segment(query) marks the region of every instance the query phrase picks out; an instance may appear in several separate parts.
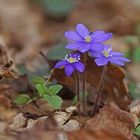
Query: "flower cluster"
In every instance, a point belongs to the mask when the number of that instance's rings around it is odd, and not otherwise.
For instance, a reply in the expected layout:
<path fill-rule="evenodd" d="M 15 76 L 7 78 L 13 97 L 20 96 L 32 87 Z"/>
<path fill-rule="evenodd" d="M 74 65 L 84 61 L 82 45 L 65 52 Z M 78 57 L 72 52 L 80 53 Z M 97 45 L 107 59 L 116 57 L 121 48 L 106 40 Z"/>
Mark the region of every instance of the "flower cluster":
<path fill-rule="evenodd" d="M 86 27 L 82 24 L 77 24 L 76 27 L 76 31 L 69 31 L 65 32 L 65 36 L 70 42 L 67 46 L 66 44 L 66 48 L 74 51 L 78 51 L 81 53 L 89 53 L 92 57 L 96 58 L 94 60 L 98 67 L 99 66 L 103 66 L 108 64 L 109 62 L 118 65 L 123 66 L 125 62 L 129 62 L 129 59 L 123 57 L 123 53 L 119 52 L 115 52 L 113 51 L 111 46 L 109 45 L 104 44 L 104 42 L 112 38 L 112 33 L 105 33 L 104 31 L 100 30 L 98 30 L 94 32 L 90 32 L 87 27 Z M 66 55 L 65 59 L 61 61 L 56 63 L 55 68 L 60 68 L 65 67 L 65 72 L 67 76 L 69 76 L 76 70 L 80 72 L 83 72 L 84 70 L 84 65 L 81 61 L 80 63 L 80 54 L 78 53 L 74 53 L 72 54 Z"/>

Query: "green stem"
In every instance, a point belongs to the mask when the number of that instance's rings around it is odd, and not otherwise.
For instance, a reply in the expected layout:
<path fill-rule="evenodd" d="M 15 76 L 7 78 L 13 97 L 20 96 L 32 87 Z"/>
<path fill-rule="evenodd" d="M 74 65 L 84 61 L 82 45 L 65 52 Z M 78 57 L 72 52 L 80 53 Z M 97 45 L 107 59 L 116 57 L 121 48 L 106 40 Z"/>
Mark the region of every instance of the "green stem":
<path fill-rule="evenodd" d="M 83 87 L 82 91 L 84 92 L 82 92 L 83 96 L 83 110 L 86 115 L 86 73 L 87 59 L 87 55 L 89 54 L 85 53 L 83 57 L 85 58 L 83 58 L 85 69 L 85 70 L 83 74 Z"/>
<path fill-rule="evenodd" d="M 77 97 L 78 109 L 78 114 L 80 114 L 80 91 L 79 86 L 80 88 L 80 82 L 79 75 L 77 71 L 75 71 L 75 75 L 76 85 L 76 93 Z"/>
<path fill-rule="evenodd" d="M 106 64 L 103 68 L 103 69 L 100 82 L 99 87 L 97 92 L 98 94 L 96 98 L 94 107 L 92 113 L 92 115 L 93 117 L 98 110 L 99 104 L 100 106 L 101 98 L 104 86 L 106 74 L 107 74 L 107 66 Z"/>

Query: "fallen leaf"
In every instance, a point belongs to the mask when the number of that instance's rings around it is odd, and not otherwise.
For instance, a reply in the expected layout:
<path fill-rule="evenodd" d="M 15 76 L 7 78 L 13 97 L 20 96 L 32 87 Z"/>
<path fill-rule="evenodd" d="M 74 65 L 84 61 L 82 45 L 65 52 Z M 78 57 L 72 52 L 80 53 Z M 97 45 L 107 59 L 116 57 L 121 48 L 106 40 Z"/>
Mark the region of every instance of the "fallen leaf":
<path fill-rule="evenodd" d="M 9 56 L 7 55 L 9 55 L 7 51 L 8 49 L 3 38 L 1 36 L 0 38 L 0 59 L 1 57 L 0 61 L 0 65 L 7 64 L 9 60 Z"/>
<path fill-rule="evenodd" d="M 62 128 L 66 131 L 75 131 L 79 129 L 80 129 L 80 123 L 76 120 L 72 119 L 70 120 L 66 123 L 67 124 L 61 125 L 61 129 Z"/>
<path fill-rule="evenodd" d="M 71 107 L 67 107 L 66 110 L 67 113 L 71 113 L 71 114 L 78 109 L 77 108 L 76 106 L 69 106 Z"/>
<path fill-rule="evenodd" d="M 10 84 L 12 88 L 16 91 L 20 93 L 24 93 L 28 92 L 32 94 L 32 93 L 34 89 L 27 75 L 24 75 L 20 76 L 16 79 L 12 80 Z"/>
<path fill-rule="evenodd" d="M 71 115 L 65 112 L 59 111 L 57 111 L 56 113 L 55 111 L 54 118 L 58 124 L 58 125 L 62 125 L 69 119 Z"/>
<path fill-rule="evenodd" d="M 0 135 L 0 139 L 3 140 L 15 140 L 15 138 L 13 138 L 10 136 L 5 135 L 1 134 Z"/>
<path fill-rule="evenodd" d="M 0 95 L 0 105 L 2 105 L 6 108 L 10 108 L 12 106 L 11 103 L 10 99 L 4 95 Z"/>
<path fill-rule="evenodd" d="M 7 51 L 7 46 L 6 46 L 4 41 L 1 37 L 0 40 L 0 78 L 4 78 L 2 77 L 7 78 L 14 78 L 14 79 L 18 78 L 19 75 L 16 73 L 18 72 L 15 72 L 12 68 L 11 70 L 11 65 L 12 67 L 13 63 L 9 58 Z"/>
<path fill-rule="evenodd" d="M 17 93 L 10 85 L 6 84 L 4 83 L 6 82 L 2 82 L 0 85 L 0 104 L 7 108 L 8 108 L 12 107 L 12 103 L 11 99 L 14 98 L 14 97 L 16 94 Z"/>
<path fill-rule="evenodd" d="M 3 134 L 5 133 L 5 129 L 7 128 L 7 123 L 6 122 L 2 122 L 1 120 L 0 125 L 0 133 Z"/>
<path fill-rule="evenodd" d="M 72 115 L 73 115 L 74 111 L 78 110 L 77 109 L 77 107 L 73 106 L 69 106 L 71 107 L 67 107 L 65 110 L 65 112 L 63 111 L 56 111 L 54 114 L 54 118 L 58 125 L 61 126 L 66 124 L 69 120 Z"/>
<path fill-rule="evenodd" d="M 16 110 L 8 108 L 6 108 L 2 106 L 0 106 L 0 113 L 1 111 L 0 116 L 0 120 L 3 121 L 8 121 L 13 118 L 16 114 L 17 113 Z"/>
<path fill-rule="evenodd" d="M 87 121 L 86 128 L 89 129 L 94 130 L 98 130 L 98 131 L 102 130 L 107 133 L 115 137 L 117 136 L 121 136 L 123 137 L 127 140 L 137 140 L 137 138 L 133 135 L 132 130 L 135 126 L 135 122 L 137 121 L 137 117 L 134 115 L 128 112 L 121 110 L 116 106 L 111 104 L 107 104 L 109 105 L 105 105 L 95 117 Z"/>
<path fill-rule="evenodd" d="M 22 107 L 22 112 L 24 113 L 24 117 L 25 116 L 28 118 L 36 119 L 40 117 L 45 115 L 47 111 L 48 107 L 47 109 L 47 104 L 46 106 L 46 110 L 43 108 L 38 104 L 37 107 L 34 103 L 30 102 L 32 103 L 27 104 Z"/>
<path fill-rule="evenodd" d="M 67 132 L 67 134 L 68 140 L 126 140 L 128 139 L 121 137 L 123 136 L 113 136 L 109 134 L 102 130 L 90 130 L 90 129 L 88 130 L 82 129 L 77 131 L 71 132 Z"/>
<path fill-rule="evenodd" d="M 19 133 L 16 133 L 14 136 L 15 140 L 27 140 L 25 139 L 42 140 L 52 140 L 60 139 L 69 140 L 79 140 L 83 139 L 88 140 L 137 140 L 137 138 L 132 134 L 132 130 L 134 127 L 134 123 L 136 119 L 134 115 L 128 112 L 123 111 L 118 108 L 117 106 L 113 105 L 105 105 L 95 117 L 87 121 L 85 128 L 80 129 L 75 131 L 64 130 L 60 129 L 53 118 L 53 117 L 50 116 L 46 118 L 47 117 L 42 117 L 35 122 L 32 127 L 28 127 L 30 128 L 24 130 Z"/>
<path fill-rule="evenodd" d="M 23 127 L 24 128 L 26 126 L 27 122 L 27 120 L 22 113 L 20 113 L 16 115 L 13 120 L 12 124 L 10 124 L 9 128 L 12 130 L 17 131 L 21 131 Z"/>
<path fill-rule="evenodd" d="M 47 116 L 49 117 L 42 117 L 37 120 L 34 125 L 34 126 L 29 129 L 25 129 L 25 130 L 21 132 L 16 134 L 15 136 L 16 140 L 24 140 L 28 139 L 39 140 L 46 140 L 47 137 L 47 140 L 56 140 L 57 138 L 57 134 L 59 129 L 55 121 L 52 116 Z"/>
<path fill-rule="evenodd" d="M 23 132 L 21 132 L 21 133 L 17 135 L 18 140 L 26 140 L 28 137 L 28 139 L 39 140 L 46 140 L 47 137 L 47 140 L 54 140 L 58 139 L 63 140 L 83 140 L 81 139 L 86 140 L 129 140 L 126 138 L 121 137 L 123 136 L 113 136 L 102 130 L 94 130 L 86 129 L 82 129 L 75 131 L 65 132 L 61 130 L 57 129 L 57 130 L 48 131 L 37 128 L 35 129 L 30 130 Z M 44 123 L 43 124 L 44 126 Z"/>
<path fill-rule="evenodd" d="M 138 99 L 139 100 L 135 100 L 131 103 L 130 108 L 130 112 L 136 115 L 138 116 L 136 117 L 140 117 L 140 100 Z"/>

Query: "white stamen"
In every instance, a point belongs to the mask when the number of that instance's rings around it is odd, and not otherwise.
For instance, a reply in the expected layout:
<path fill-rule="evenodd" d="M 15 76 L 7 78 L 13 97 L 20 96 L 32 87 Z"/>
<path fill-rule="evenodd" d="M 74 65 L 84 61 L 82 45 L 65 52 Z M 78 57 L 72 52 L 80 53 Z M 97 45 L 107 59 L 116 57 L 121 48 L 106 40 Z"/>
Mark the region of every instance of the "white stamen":
<path fill-rule="evenodd" d="M 113 56 L 109 53 L 112 51 L 112 48 L 105 48 L 102 52 L 102 54 L 106 57 Z"/>
<path fill-rule="evenodd" d="M 66 55 L 65 57 L 65 61 L 66 60 L 70 63 L 74 63 L 79 61 L 80 60 L 80 56 L 77 56 L 76 54 L 72 56 L 71 53 L 70 55 Z"/>

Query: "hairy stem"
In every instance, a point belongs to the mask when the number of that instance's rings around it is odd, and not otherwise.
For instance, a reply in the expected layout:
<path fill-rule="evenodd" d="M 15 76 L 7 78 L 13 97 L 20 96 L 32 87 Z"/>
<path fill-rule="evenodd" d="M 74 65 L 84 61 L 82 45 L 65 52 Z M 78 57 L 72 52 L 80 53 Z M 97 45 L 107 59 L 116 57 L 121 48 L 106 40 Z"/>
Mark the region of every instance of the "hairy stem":
<path fill-rule="evenodd" d="M 83 58 L 85 69 L 85 70 L 83 74 L 83 87 L 82 91 L 83 97 L 83 110 L 86 115 L 86 71 L 87 59 L 87 55 L 89 54 L 85 53 L 83 57 L 85 58 Z"/>
<path fill-rule="evenodd" d="M 100 104 L 101 100 L 101 98 L 104 86 L 106 76 L 107 72 L 107 66 L 106 64 L 103 68 L 103 69 L 100 82 L 99 87 L 97 93 L 98 94 L 96 98 L 94 107 L 92 112 L 92 116 L 94 116 L 96 112 L 97 110 L 98 112 L 98 108 Z"/>
<path fill-rule="evenodd" d="M 79 75 L 77 71 L 75 71 L 75 75 L 76 85 L 76 93 L 77 97 L 78 109 L 78 114 L 80 114 L 80 91 L 79 86 L 80 88 L 80 82 Z"/>

